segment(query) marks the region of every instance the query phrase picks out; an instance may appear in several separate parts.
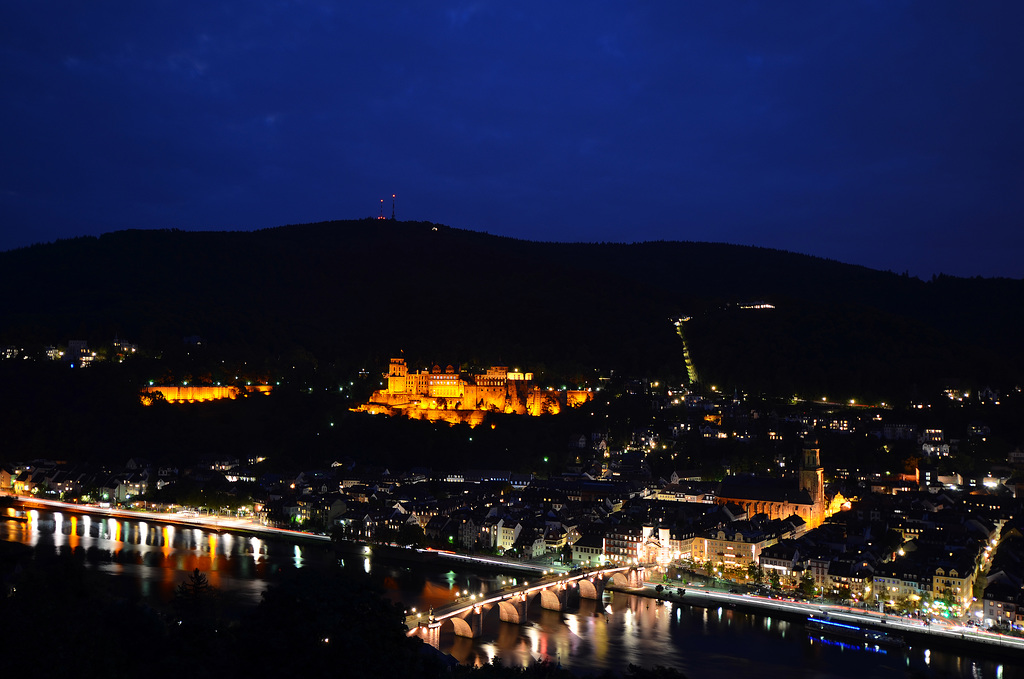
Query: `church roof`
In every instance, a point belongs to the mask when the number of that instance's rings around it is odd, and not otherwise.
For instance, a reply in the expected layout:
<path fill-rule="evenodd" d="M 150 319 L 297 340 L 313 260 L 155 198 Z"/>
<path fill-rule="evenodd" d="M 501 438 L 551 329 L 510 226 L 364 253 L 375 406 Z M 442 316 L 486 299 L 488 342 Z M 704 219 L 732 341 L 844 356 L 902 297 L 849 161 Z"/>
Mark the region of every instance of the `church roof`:
<path fill-rule="evenodd" d="M 795 479 L 781 479 L 765 477 L 745 476 L 728 476 L 722 482 L 716 494 L 718 499 L 773 502 L 811 505 L 813 502 L 808 492 L 799 488 Z"/>

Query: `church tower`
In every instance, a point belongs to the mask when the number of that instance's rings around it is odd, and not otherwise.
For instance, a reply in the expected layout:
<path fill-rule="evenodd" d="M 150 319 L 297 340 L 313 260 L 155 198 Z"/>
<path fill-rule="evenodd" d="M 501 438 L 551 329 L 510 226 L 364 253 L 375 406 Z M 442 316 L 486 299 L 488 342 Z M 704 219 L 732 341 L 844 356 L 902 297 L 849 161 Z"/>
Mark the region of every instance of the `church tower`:
<path fill-rule="evenodd" d="M 817 447 L 805 446 L 802 452 L 802 462 L 800 470 L 800 489 L 808 492 L 812 502 L 812 527 L 819 525 L 824 520 L 825 506 L 825 499 L 823 475 L 823 469 L 820 463 L 820 451 Z"/>

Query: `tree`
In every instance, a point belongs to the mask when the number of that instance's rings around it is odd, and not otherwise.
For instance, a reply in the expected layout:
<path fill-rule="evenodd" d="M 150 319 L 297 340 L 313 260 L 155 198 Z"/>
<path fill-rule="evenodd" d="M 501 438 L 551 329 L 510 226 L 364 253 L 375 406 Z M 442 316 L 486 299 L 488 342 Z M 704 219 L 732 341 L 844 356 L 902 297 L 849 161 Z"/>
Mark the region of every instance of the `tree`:
<path fill-rule="evenodd" d="M 904 614 L 916 609 L 916 604 L 908 595 L 900 595 L 895 601 L 894 607 L 899 614 Z"/>
<path fill-rule="evenodd" d="M 747 566 L 747 574 L 748 578 L 758 585 L 763 584 L 765 577 L 764 569 L 758 563 L 753 562 Z"/>
<path fill-rule="evenodd" d="M 209 584 L 207 577 L 197 568 L 189 575 L 187 580 L 180 583 L 175 592 L 176 599 L 191 601 L 199 601 L 211 596 L 214 590 Z"/>
<path fill-rule="evenodd" d="M 215 617 L 214 605 L 217 591 L 209 583 L 206 575 L 196 568 L 185 581 L 181 582 L 175 590 L 174 607 L 178 611 L 181 622 L 186 623 L 191 627 L 212 627 Z"/>
<path fill-rule="evenodd" d="M 778 570 L 773 568 L 770 572 L 769 577 L 769 584 L 773 590 L 777 590 L 781 589 L 781 579 Z"/>
<path fill-rule="evenodd" d="M 129 675 L 128 667 L 141 667 L 148 662 L 155 644 L 164 645 L 165 623 L 152 607 L 122 598 L 113 587 L 114 579 L 88 568 L 69 550 L 58 553 L 32 550 L 18 543 L 0 542 L 0 564 L 17 566 L 17 570 L 4 572 L 4 580 L 14 586 L 9 592 L 5 586 L 0 597 L 0 624 L 5 644 L 14 643 L 19 648 L 29 648 L 40 629 L 46 629 L 61 641 L 46 648 L 44 660 L 60 674 L 113 678 Z M 38 671 L 41 654 L 7 654 L 4 660 L 5 676 L 28 676 Z M 107 635 L 126 646 L 118 648 L 118 667 L 112 667 L 108 654 L 95 652 L 96 644 Z M 157 676 L 165 676 L 158 669 Z"/>
<path fill-rule="evenodd" d="M 244 621 L 238 631 L 232 673 L 240 675 L 274 676 L 311 675 L 329 672 L 336 674 L 342 667 L 344 676 L 354 679 L 378 677 L 415 677 L 435 675 L 420 652 L 423 642 L 406 636 L 403 610 L 382 597 L 366 580 L 338 570 L 325 572 L 304 568 L 287 572 L 268 587 L 256 612 Z M 356 659 L 372 657 L 374 662 L 352 662 Z"/>
<path fill-rule="evenodd" d="M 406 545 L 412 545 L 416 547 L 422 546 L 425 541 L 425 535 L 421 526 L 417 523 L 413 523 L 405 522 L 399 528 L 397 534 L 399 544 Z"/>
<path fill-rule="evenodd" d="M 815 592 L 815 581 L 813 576 L 809 573 L 805 572 L 800 580 L 799 587 L 802 593 L 808 596 L 813 596 Z"/>

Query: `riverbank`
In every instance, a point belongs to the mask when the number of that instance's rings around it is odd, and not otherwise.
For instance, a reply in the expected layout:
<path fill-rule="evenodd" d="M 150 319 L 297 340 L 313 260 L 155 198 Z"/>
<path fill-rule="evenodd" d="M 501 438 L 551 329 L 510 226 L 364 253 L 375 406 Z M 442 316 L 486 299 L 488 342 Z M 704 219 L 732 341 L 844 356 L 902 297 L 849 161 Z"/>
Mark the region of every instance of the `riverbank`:
<path fill-rule="evenodd" d="M 920 672 L 919 676 L 943 676 L 959 679 L 1024 679 L 1022 663 L 1005 663 L 1001 671 L 990 661 L 973 660 L 979 653 L 950 654 L 939 644 L 931 646 L 930 657 L 921 643 L 905 656 L 845 651 L 808 636 L 801 622 L 785 621 L 779 614 L 752 614 L 716 605 L 655 605 L 653 588 L 645 599 L 618 593 L 610 606 L 604 607 L 596 600 L 578 599 L 566 611 L 532 610 L 527 624 L 515 626 L 498 622 L 496 612 L 485 621 L 479 638 L 444 637 L 441 649 L 469 665 L 500 662 L 517 665 L 543 657 L 559 663 L 582 676 L 613 672 L 624 674 L 629 664 L 674 666 L 690 676 L 752 673 L 767 679 L 790 679 L 814 671 L 814 676 L 832 679 L 903 676 L 904 666 Z M 249 539 L 204 530 L 163 526 L 151 521 L 90 519 L 53 511 L 41 511 L 24 527 L 9 523 L 0 525 L 5 540 L 33 546 L 37 554 L 62 556 L 38 562 L 78 562 L 82 553 L 87 570 L 111 579 L 102 591 L 114 593 L 118 601 L 169 602 L 176 588 L 197 568 L 209 578 L 224 612 L 234 618 L 260 604 L 269 588 L 309 569 L 322 573 L 336 570 L 337 560 L 333 545 L 303 544 L 290 539 Z M 380 565 L 380 558 L 363 555 L 345 559 L 346 579 L 354 578 L 406 609 L 428 610 L 454 600 L 456 590 L 497 595 L 504 584 L 501 577 L 475 577 L 470 568 L 445 568 L 446 560 L 428 568 L 412 564 Z M 523 577 L 532 584 L 542 578 Z"/>
<path fill-rule="evenodd" d="M 152 521 L 173 525 L 197 527 L 218 532 L 261 537 L 272 536 L 323 543 L 333 542 L 329 535 L 265 526 L 247 519 L 213 516 L 186 516 L 178 513 L 152 512 L 99 507 L 95 505 L 82 505 L 52 500 L 15 496 L 12 502 L 14 507 L 56 510 L 82 515 L 95 515 L 141 521 Z M 462 566 L 489 573 L 502 573 L 513 571 L 535 574 L 553 570 L 551 566 L 495 557 L 467 555 L 451 551 L 417 548 L 345 540 L 334 542 L 338 555 L 374 554 L 378 559 L 414 565 Z"/>
<path fill-rule="evenodd" d="M 265 526 L 247 519 L 213 516 L 188 516 L 177 513 L 155 512 L 109 508 L 18 496 L 13 503 L 17 507 L 56 510 L 83 515 L 93 515 L 142 521 L 151 521 L 180 526 L 189 526 L 249 536 L 260 536 L 273 535 L 319 542 L 331 542 L 330 536 L 306 532 Z"/>
<path fill-rule="evenodd" d="M 612 590 L 669 603 L 707 608 L 725 608 L 762 615 L 768 614 L 792 621 L 803 623 L 808 617 L 825 615 L 831 619 L 903 636 L 909 645 L 938 646 L 957 653 L 974 654 L 981 652 L 990 657 L 1020 661 L 1024 658 L 1024 639 L 957 625 L 927 625 L 923 622 L 835 605 L 808 603 L 781 600 L 747 594 L 735 594 L 688 586 L 681 595 L 677 586 L 657 592 L 653 583 L 637 588 L 607 588 Z"/>
<path fill-rule="evenodd" d="M 367 555 L 391 563 L 405 565 L 450 568 L 460 566 L 470 568 L 475 572 L 502 574 L 512 571 L 535 575 L 547 572 L 552 569 L 548 566 L 513 560 L 460 554 L 450 551 L 376 544 L 359 541 L 338 541 L 335 546 L 336 552 L 342 556 L 350 556 Z"/>

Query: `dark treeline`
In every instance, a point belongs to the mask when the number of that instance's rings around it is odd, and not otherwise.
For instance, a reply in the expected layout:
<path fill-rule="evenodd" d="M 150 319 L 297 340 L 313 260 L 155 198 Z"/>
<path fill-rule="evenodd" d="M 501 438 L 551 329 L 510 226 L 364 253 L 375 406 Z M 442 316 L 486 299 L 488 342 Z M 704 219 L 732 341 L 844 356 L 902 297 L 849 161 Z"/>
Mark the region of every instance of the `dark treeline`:
<path fill-rule="evenodd" d="M 152 352 L 179 353 L 183 336 L 197 335 L 236 360 L 296 362 L 348 372 L 361 368 L 377 373 L 401 350 L 414 365 L 433 363 L 481 366 L 507 362 L 557 382 L 615 370 L 639 376 L 683 377 L 681 350 L 670 319 L 686 314 L 695 362 L 708 382 L 773 392 L 857 393 L 893 400 L 952 380 L 1013 386 L 1024 376 L 1024 362 L 1014 343 L 1024 329 L 1024 280 L 937 277 L 930 281 L 775 250 L 709 243 L 564 244 L 521 241 L 424 223 L 360 220 L 284 227 L 253 232 L 124 231 L 0 253 L 0 283 L 7 292 L 0 302 L 0 343 L 38 346 L 75 339 L 107 343 L 116 335 Z M 739 310 L 735 304 L 756 301 L 774 303 L 774 311 Z"/>
<path fill-rule="evenodd" d="M 559 415 L 536 418 L 493 413 L 482 427 L 379 417 L 349 411 L 368 393 L 368 387 L 343 392 L 336 386 L 305 389 L 304 382 L 281 382 L 273 394 L 195 404 L 174 404 L 158 401 L 149 407 L 141 404 L 138 385 L 151 362 L 144 358 L 140 363 L 99 363 L 83 371 L 50 362 L 0 361 L 0 400 L 7 405 L 0 414 L 6 454 L 10 460 L 56 459 L 74 464 L 88 462 L 119 469 L 132 457 L 141 457 L 159 466 L 188 468 L 203 460 L 267 458 L 260 471 L 294 473 L 295 468 L 316 467 L 347 460 L 405 470 L 414 467 L 461 469 L 485 466 L 522 471 L 543 470 L 542 457 L 551 456 L 550 469 L 563 462 L 571 436 L 594 430 L 597 403 Z"/>

